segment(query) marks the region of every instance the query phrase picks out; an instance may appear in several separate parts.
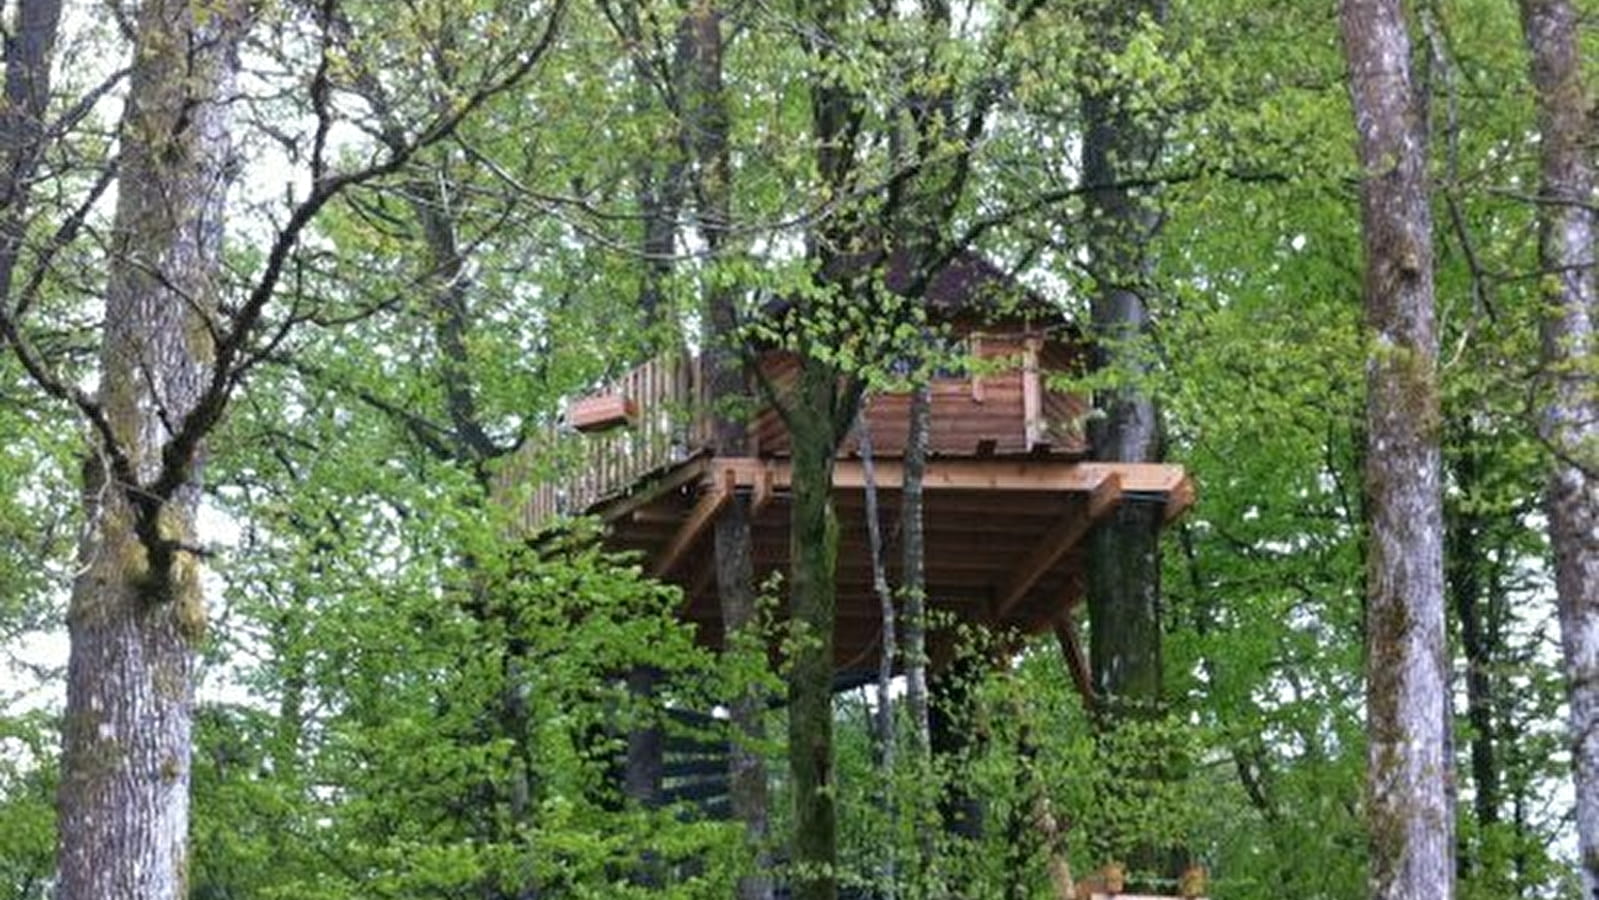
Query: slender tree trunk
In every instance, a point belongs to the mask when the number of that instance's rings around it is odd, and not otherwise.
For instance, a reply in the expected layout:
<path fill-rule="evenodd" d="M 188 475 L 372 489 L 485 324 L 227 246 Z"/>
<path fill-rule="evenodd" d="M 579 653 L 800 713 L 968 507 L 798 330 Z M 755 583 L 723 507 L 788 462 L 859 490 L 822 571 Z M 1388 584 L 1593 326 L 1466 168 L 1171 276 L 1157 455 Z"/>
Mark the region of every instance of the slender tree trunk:
<path fill-rule="evenodd" d="M 926 764 L 930 745 L 929 729 L 928 667 L 924 519 L 924 481 L 931 426 L 931 393 L 928 379 L 920 376 L 913 386 L 908 413 L 908 430 L 904 461 L 901 507 L 901 589 L 904 599 L 905 672 L 907 681 L 906 701 L 911 720 L 913 745 L 910 749 L 919 764 Z"/>
<path fill-rule="evenodd" d="M 1584 898 L 1599 898 L 1599 391 L 1595 391 L 1596 284 L 1592 99 L 1584 83 L 1577 11 L 1569 0 L 1522 0 L 1522 12 L 1537 96 L 1542 178 L 1540 255 L 1544 279 L 1543 362 L 1552 384 L 1552 395 L 1544 410 L 1540 430 L 1557 454 L 1544 499 L 1552 548 L 1569 699 L 1577 825 Z"/>
<path fill-rule="evenodd" d="M 869 424 L 868 401 L 864 400 L 857 424 L 857 444 L 864 476 L 864 509 L 872 574 L 873 590 L 879 601 L 882 634 L 877 686 L 876 741 L 877 763 L 885 773 L 892 770 L 895 762 L 896 739 L 892 680 L 898 656 L 898 615 L 886 570 L 873 446 Z"/>
<path fill-rule="evenodd" d="M 186 896 L 193 662 L 205 618 L 198 560 L 193 556 L 195 514 L 201 487 L 199 462 L 188 466 L 188 478 L 156 516 L 160 551 L 137 528 L 130 487 L 108 478 L 107 458 L 124 453 L 140 482 L 155 480 L 172 427 L 194 408 L 210 372 L 212 343 L 209 327 L 218 287 L 230 135 L 222 99 L 231 89 L 244 18 L 233 5 L 147 0 L 139 9 L 135 59 L 125 118 L 119 196 L 113 227 L 99 398 L 119 446 L 96 445 L 86 468 L 86 524 L 68 618 L 71 645 L 59 810 L 59 890 L 61 900 L 177 900 Z"/>
<path fill-rule="evenodd" d="M 1368 499 L 1367 636 L 1368 819 L 1370 846 L 1370 888 L 1373 898 L 1446 898 L 1453 895 L 1453 811 L 1449 802 L 1450 767 L 1445 710 L 1448 682 L 1444 605 L 1437 356 L 1424 99 L 1410 72 L 1411 46 L 1400 0 L 1344 0 L 1339 10 L 1363 176 L 1361 192 L 1365 261 L 1364 296 L 1370 344 L 1367 363 L 1365 485 Z"/>
<path fill-rule="evenodd" d="M 420 281 L 427 286 L 426 297 L 439 362 L 436 376 L 450 426 L 447 438 L 429 444 L 436 457 L 466 467 L 487 492 L 490 473 L 487 464 L 503 454 L 483 426 L 473 372 L 470 345 L 473 321 L 470 303 L 474 285 L 459 238 L 459 227 L 442 162 L 440 172 L 408 182 L 405 193 L 427 248 L 425 273 Z M 523 674 L 528 649 L 520 639 L 509 639 L 503 651 L 502 676 L 504 681 L 491 718 L 484 721 L 484 731 L 473 738 L 485 742 L 509 740 L 517 769 L 500 783 L 490 778 L 477 787 L 483 802 L 474 805 L 479 836 L 491 842 L 506 841 L 507 834 L 525 835 L 531 812 L 531 734 Z M 459 562 L 471 574 L 466 602 L 468 613 L 481 622 L 505 617 L 485 580 L 477 574 L 480 560 L 468 553 Z M 484 876 L 478 893 L 489 900 L 531 897 L 537 891 L 531 883 L 504 889 L 501 884 L 515 879 L 500 871 Z M 383 120 L 385 140 L 396 153 L 405 145 L 404 131 L 385 96 L 373 94 L 369 96 Z M 629 746 L 630 765 L 634 748 Z"/>
<path fill-rule="evenodd" d="M 26 235 L 26 215 L 29 190 L 43 152 L 44 119 L 49 99 L 53 53 L 62 11 L 62 0 L 25 0 L 19 6 L 13 35 L 8 39 L 5 66 L 4 106 L 0 110 L 0 189 L 0 296 L 9 304 L 14 274 Z M 9 309 L 0 312 L 0 322 L 9 322 Z M 10 338 L 8 334 L 0 333 L 0 339 Z"/>
<path fill-rule="evenodd" d="M 912 369 L 917 375 L 911 389 L 901 502 L 901 590 L 904 606 L 904 670 L 906 678 L 906 705 L 910 720 L 909 760 L 918 783 L 934 784 L 937 778 L 933 765 L 929 683 L 928 623 L 925 560 L 924 481 L 931 429 L 931 391 L 924 359 L 912 359 Z M 936 849 L 933 810 L 923 806 L 927 796 L 917 791 L 911 811 L 922 876 L 935 887 L 944 881 Z M 964 828 L 957 822 L 945 822 L 953 835 L 981 836 L 981 814 L 969 807 L 981 805 L 956 776 L 943 790 L 953 801 L 953 805 L 964 807 L 969 821 Z"/>
<path fill-rule="evenodd" d="M 794 894 L 797 900 L 834 900 L 837 896 L 837 826 L 833 764 L 832 682 L 834 667 L 838 525 L 831 501 L 832 473 L 837 440 L 831 417 L 838 390 L 836 370 L 816 360 L 804 362 L 794 409 L 790 415 L 792 458 L 790 616 L 800 635 L 793 655 L 789 689 L 789 749 L 794 798 Z"/>
<path fill-rule="evenodd" d="M 887 822 L 897 822 L 898 808 L 894 787 L 894 777 L 897 763 L 896 704 L 893 697 L 892 684 L 898 653 L 896 604 L 887 578 L 869 414 L 869 400 L 863 398 L 861 410 L 857 420 L 857 445 L 864 477 L 863 494 L 873 588 L 880 604 L 881 640 L 876 696 L 877 707 L 872 725 L 874 754 L 880 787 L 879 804 Z M 893 900 L 898 895 L 897 872 L 897 847 L 893 841 L 887 841 L 880 847 L 883 900 Z"/>
<path fill-rule="evenodd" d="M 732 169 L 728 135 L 730 121 L 722 79 L 723 41 L 720 12 L 713 0 L 698 0 L 691 9 L 688 25 L 691 65 L 688 71 L 690 140 L 696 165 L 694 182 L 701 236 L 710 252 L 712 266 L 728 263 L 735 251 L 729 231 L 731 225 Z M 746 840 L 753 853 L 753 867 L 738 879 L 738 900 L 771 900 L 774 888 L 769 872 L 769 806 L 766 763 L 760 749 L 765 740 L 766 698 L 753 686 L 746 686 L 729 704 L 734 736 L 730 756 L 730 801 L 734 818 L 743 824 Z M 727 279 L 713 278 L 706 299 L 705 365 L 710 382 L 715 451 L 718 456 L 741 457 L 749 453 L 745 413 L 751 407 L 738 330 L 736 289 Z M 754 579 L 750 499 L 741 493 L 733 497 L 715 521 L 713 535 L 718 597 L 728 647 L 741 635 L 759 627 Z"/>
<path fill-rule="evenodd" d="M 1461 649 L 1465 659 L 1466 711 L 1471 730 L 1469 753 L 1473 792 L 1472 811 L 1479 833 L 1491 828 L 1500 820 L 1500 779 L 1495 728 L 1492 672 L 1497 646 L 1488 619 L 1490 614 L 1485 571 L 1487 566 L 1486 517 L 1473 506 L 1483 491 L 1482 459 L 1473 445 L 1476 436 L 1468 423 L 1460 423 L 1454 434 L 1461 453 L 1451 464 L 1453 480 L 1462 500 L 1458 508 L 1444 507 L 1447 538 L 1445 563 L 1447 584 L 1460 629 Z M 1482 855 L 1480 838 L 1477 848 L 1459 843 L 1458 874 L 1465 876 L 1489 861 Z"/>

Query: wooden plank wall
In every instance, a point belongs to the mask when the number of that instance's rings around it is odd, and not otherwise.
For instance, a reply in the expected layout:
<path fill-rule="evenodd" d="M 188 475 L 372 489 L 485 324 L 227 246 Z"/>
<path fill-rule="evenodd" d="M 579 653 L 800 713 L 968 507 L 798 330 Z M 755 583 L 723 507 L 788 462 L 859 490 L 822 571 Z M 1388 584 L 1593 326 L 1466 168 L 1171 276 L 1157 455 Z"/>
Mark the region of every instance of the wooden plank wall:
<path fill-rule="evenodd" d="M 1035 338 L 1040 407 L 1036 432 L 1029 441 L 1024 384 L 1028 334 L 976 334 L 968 336 L 975 361 L 968 372 L 936 377 L 932 385 L 933 415 L 929 449 L 937 456 L 975 456 L 982 452 L 999 455 L 1027 453 L 1040 441 L 1056 452 L 1071 454 L 1087 451 L 1082 424 L 1088 408 L 1088 397 L 1049 386 L 1051 376 L 1074 371 L 1080 354 L 1071 343 Z M 879 394 L 871 399 L 868 420 L 874 452 L 886 457 L 903 456 L 908 430 L 909 394 Z M 761 455 L 785 456 L 789 451 L 788 436 L 775 409 L 761 412 L 751 424 Z M 768 381 L 781 388 L 792 384 L 797 375 L 798 360 L 792 353 L 772 351 L 761 358 Z M 847 456 L 857 453 L 857 439 L 851 434 L 840 451 Z"/>

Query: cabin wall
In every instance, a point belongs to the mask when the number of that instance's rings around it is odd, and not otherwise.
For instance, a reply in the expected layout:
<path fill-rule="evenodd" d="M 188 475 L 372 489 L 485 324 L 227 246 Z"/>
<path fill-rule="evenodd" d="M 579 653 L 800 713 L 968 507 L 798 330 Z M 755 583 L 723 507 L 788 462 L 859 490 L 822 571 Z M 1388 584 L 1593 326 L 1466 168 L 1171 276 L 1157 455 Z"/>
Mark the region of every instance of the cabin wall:
<path fill-rule="evenodd" d="M 1079 371 L 1080 349 L 1068 342 L 1045 338 L 1037 331 L 999 334 L 968 333 L 966 352 L 977 360 L 967 371 L 936 377 L 932 383 L 931 454 L 945 456 L 1025 454 L 1046 445 L 1051 452 L 1076 454 L 1087 452 L 1083 423 L 1089 404 L 1083 395 L 1049 387 L 1051 377 Z M 871 398 L 868 419 L 874 453 L 886 457 L 902 456 L 907 439 L 910 396 L 906 393 L 876 395 Z M 767 407 L 750 423 L 757 454 L 764 456 L 786 456 L 789 451 L 788 435 L 776 410 Z M 761 357 L 762 376 L 781 394 L 794 382 L 800 366 L 797 355 L 787 351 L 769 351 Z M 1036 420 L 1031 436 L 1028 427 L 1028 353 L 1035 354 Z M 857 440 L 852 432 L 840 452 L 846 455 L 857 453 Z"/>

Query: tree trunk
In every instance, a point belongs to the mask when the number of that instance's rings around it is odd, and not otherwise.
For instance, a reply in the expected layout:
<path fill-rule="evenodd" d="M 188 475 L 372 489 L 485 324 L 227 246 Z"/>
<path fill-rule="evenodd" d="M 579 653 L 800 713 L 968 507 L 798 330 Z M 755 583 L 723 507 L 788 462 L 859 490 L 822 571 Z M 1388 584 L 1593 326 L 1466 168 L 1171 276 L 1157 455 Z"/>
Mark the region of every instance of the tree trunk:
<path fill-rule="evenodd" d="M 1107 60 L 1122 51 L 1144 18 L 1163 21 L 1166 4 L 1154 0 L 1136 3 L 1106 4 L 1098 9 L 1102 45 L 1092 57 L 1084 92 L 1083 178 L 1088 185 L 1088 244 L 1095 285 L 1091 298 L 1095 369 L 1112 373 L 1115 383 L 1095 398 L 1103 416 L 1092 423 L 1089 437 L 1095 460 L 1152 463 L 1162 456 L 1162 436 L 1156 406 L 1141 382 L 1148 369 L 1141 345 L 1149 340 L 1150 316 L 1147 299 L 1154 263 L 1150 247 L 1159 229 L 1160 216 L 1152 200 L 1117 185 L 1144 172 L 1157 159 L 1162 143 L 1159 131 L 1133 113 L 1132 87 L 1118 80 Z M 1120 722 L 1159 714 L 1163 673 L 1159 536 L 1163 509 L 1155 504 L 1127 502 L 1101 522 L 1090 535 L 1087 574 L 1091 677 L 1099 702 L 1099 727 L 1113 731 Z M 1160 867 L 1154 847 L 1133 845 L 1131 837 L 1103 830 L 1095 836 L 1099 853 L 1129 853 L 1134 871 Z M 1160 767 L 1111 758 L 1103 761 L 1109 771 L 1134 782 L 1159 776 Z"/>
<path fill-rule="evenodd" d="M 141 484 L 155 480 L 171 430 L 195 407 L 210 373 L 212 341 L 209 323 L 216 303 L 230 134 L 223 102 L 232 85 L 244 18 L 236 7 L 168 0 L 150 0 L 141 5 L 123 137 L 119 198 L 113 226 L 99 399 L 117 446 L 96 443 L 86 469 L 86 525 L 67 619 L 71 644 L 59 806 L 59 894 L 61 900 L 177 900 L 186 896 L 193 660 L 205 619 L 198 559 L 192 553 L 201 464 L 190 462 L 184 482 L 153 516 L 153 541 L 150 512 L 135 509 L 137 485 L 116 483 L 107 460 L 122 454 Z"/>
<path fill-rule="evenodd" d="M 1569 698 L 1577 825 L 1584 898 L 1599 898 L 1599 393 L 1594 390 L 1596 304 L 1593 135 L 1590 124 L 1593 105 L 1583 80 L 1577 12 L 1568 0 L 1522 0 L 1522 11 L 1537 99 L 1541 151 L 1540 252 L 1546 308 L 1542 329 L 1544 366 L 1554 388 L 1540 423 L 1542 435 L 1557 454 L 1544 499 L 1555 566 L 1557 596 Z"/>
<path fill-rule="evenodd" d="M 838 525 L 831 501 L 832 472 L 837 442 L 832 413 L 838 389 L 838 372 L 824 363 L 807 358 L 801 371 L 795 406 L 790 415 L 792 457 L 790 618 L 800 635 L 793 654 L 789 691 L 789 749 L 794 798 L 794 896 L 799 900 L 834 900 L 837 896 L 837 829 L 832 759 L 833 729 L 831 704 L 836 610 L 836 561 Z"/>
<path fill-rule="evenodd" d="M 827 332 L 810 332 L 819 323 L 804 320 L 817 304 L 859 303 L 870 297 L 870 284 L 851 257 L 863 243 L 864 231 L 858 210 L 844 209 L 824 218 L 807 239 L 807 255 L 817 263 L 818 284 L 827 296 L 797 310 L 801 367 L 791 401 L 782 412 L 791 440 L 790 561 L 790 620 L 800 638 L 795 644 L 789 681 L 789 763 L 794 802 L 793 877 L 795 900 L 835 900 L 838 893 L 836 790 L 833 778 L 832 692 L 836 612 L 836 564 L 839 530 L 831 499 L 833 467 L 839 440 L 853 421 L 862 390 L 858 377 L 826 361 L 827 354 L 810 352 L 812 345 L 828 340 Z M 864 107 L 847 80 L 833 77 L 842 51 L 837 38 L 850 26 L 848 6 L 839 0 L 814 4 L 802 42 L 818 74 L 809 87 L 813 147 L 821 189 L 833 197 L 845 197 L 859 176 L 855 151 Z"/>
<path fill-rule="evenodd" d="M 702 0 L 693 5 L 687 25 L 690 54 L 688 107 L 700 230 L 713 266 L 727 262 L 735 250 L 729 232 L 731 221 L 732 171 L 728 132 L 730 122 L 722 80 L 723 41 L 720 12 L 711 0 Z M 771 900 L 774 887 L 769 871 L 769 806 L 766 763 L 760 749 L 765 740 L 766 697 L 754 686 L 744 686 L 728 706 L 734 734 L 729 759 L 730 802 L 734 818 L 743 824 L 747 845 L 753 853 L 752 869 L 739 877 L 738 900 Z M 738 328 L 736 288 L 726 279 L 712 278 L 706 299 L 705 365 L 710 382 L 715 454 L 737 458 L 749 454 L 746 413 L 750 406 Z M 750 498 L 736 494 L 715 521 L 713 535 L 718 596 L 724 627 L 724 651 L 743 634 L 759 627 L 754 577 Z"/>
<path fill-rule="evenodd" d="M 62 0 L 23 0 L 18 11 L 13 35 L 8 39 L 5 66 L 4 108 L 0 108 L 0 203 L 0 281 L 0 294 L 9 306 L 16 263 L 20 257 L 27 230 L 26 214 L 29 189 L 43 153 L 44 117 L 49 100 L 51 66 L 62 10 Z M 10 327 L 9 309 L 0 310 L 0 323 Z M 10 339 L 9 332 L 0 332 L 0 339 Z"/>
<path fill-rule="evenodd" d="M 1464 877 L 1489 861 L 1482 853 L 1483 834 L 1499 821 L 1501 804 L 1498 754 L 1494 719 L 1495 703 L 1492 674 L 1497 648 L 1497 633 L 1490 623 L 1491 609 L 1484 569 L 1492 564 L 1487 557 L 1486 532 L 1488 521 L 1476 506 L 1484 489 L 1481 457 L 1473 442 L 1478 438 L 1467 421 L 1455 428 L 1456 444 L 1462 449 L 1449 468 L 1462 502 L 1445 506 L 1446 538 L 1445 572 L 1450 597 L 1459 623 L 1461 650 L 1465 661 L 1466 712 L 1471 731 L 1469 754 L 1473 792 L 1472 811 L 1480 837 L 1476 847 L 1459 844 L 1457 870 Z"/>
<path fill-rule="evenodd" d="M 907 707 L 911 718 L 912 755 L 919 765 L 926 763 L 930 745 L 929 714 L 924 519 L 924 481 L 931 426 L 931 393 L 928 378 L 919 375 L 911 394 L 901 502 L 901 589 L 904 599 L 904 645 Z"/>
<path fill-rule="evenodd" d="M 1373 898 L 1446 898 L 1453 895 L 1453 850 L 1445 708 L 1448 680 L 1444 606 L 1439 436 L 1440 428 L 1431 230 L 1426 167 L 1427 123 L 1423 97 L 1410 74 L 1410 43 L 1400 0 L 1343 0 L 1340 15 L 1363 176 L 1361 192 L 1365 264 L 1364 297 L 1371 346 L 1368 352 L 1365 473 L 1369 536 L 1367 563 L 1367 804 L 1370 847 L 1370 888 Z"/>
<path fill-rule="evenodd" d="M 863 499 L 873 590 L 879 602 L 881 632 L 878 675 L 875 687 L 877 707 L 870 726 L 873 737 L 873 759 L 879 787 L 877 804 L 890 826 L 897 822 L 898 810 L 894 788 L 897 757 L 896 705 L 893 694 L 893 678 L 898 659 L 898 618 L 895 600 L 887 576 L 869 413 L 869 399 L 863 398 L 856 425 L 857 445 L 863 473 Z M 892 840 L 879 847 L 881 888 L 883 900 L 896 900 L 898 893 L 898 848 Z"/>

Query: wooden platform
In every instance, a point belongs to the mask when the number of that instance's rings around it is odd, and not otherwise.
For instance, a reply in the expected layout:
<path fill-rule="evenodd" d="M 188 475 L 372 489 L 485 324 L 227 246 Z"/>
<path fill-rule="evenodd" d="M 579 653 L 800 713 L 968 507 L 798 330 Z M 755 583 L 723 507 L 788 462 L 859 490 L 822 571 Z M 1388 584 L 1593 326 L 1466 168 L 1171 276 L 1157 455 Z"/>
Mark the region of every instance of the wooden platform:
<path fill-rule="evenodd" d="M 1054 628 L 1081 596 L 1083 588 L 1082 542 L 1093 523 L 1122 503 L 1159 503 L 1168 518 L 1178 515 L 1193 501 L 1193 486 L 1180 466 L 1094 463 L 1044 456 L 1022 458 L 941 458 L 930 461 L 924 481 L 928 592 L 932 606 L 963 621 L 1033 633 Z M 603 504 L 594 510 L 609 526 L 609 546 L 641 552 L 651 574 L 684 587 L 684 617 L 698 625 L 700 640 L 719 647 L 722 636 L 711 540 L 714 519 L 735 492 L 750 496 L 757 580 L 787 571 L 790 465 L 785 459 L 699 457 L 667 470 L 632 493 Z M 861 460 L 847 457 L 836 462 L 833 497 L 839 519 L 837 664 L 842 671 L 875 667 L 880 635 L 879 601 L 873 592 L 864 507 L 865 472 Z M 887 544 L 885 555 L 891 581 L 897 576 L 895 530 L 904 467 L 897 459 L 884 459 L 874 466 Z"/>

